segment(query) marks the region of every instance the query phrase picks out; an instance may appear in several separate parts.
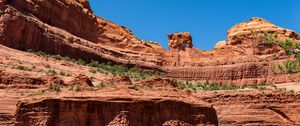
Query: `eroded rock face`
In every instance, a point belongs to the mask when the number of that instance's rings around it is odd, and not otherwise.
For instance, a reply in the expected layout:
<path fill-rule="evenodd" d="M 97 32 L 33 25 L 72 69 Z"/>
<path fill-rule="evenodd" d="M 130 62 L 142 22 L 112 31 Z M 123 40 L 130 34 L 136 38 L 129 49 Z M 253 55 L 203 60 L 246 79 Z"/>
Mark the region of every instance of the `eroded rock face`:
<path fill-rule="evenodd" d="M 109 83 L 113 84 L 124 85 L 132 85 L 132 81 L 131 81 L 130 77 L 126 76 L 116 76 L 118 77 L 113 77 L 103 80 L 103 83 L 108 83 L 109 85 Z"/>
<path fill-rule="evenodd" d="M 101 62 L 109 62 L 124 64 L 125 66 L 136 67 L 167 72 L 168 77 L 182 79 L 215 82 L 238 85 L 249 84 L 256 84 L 262 82 L 281 82 L 273 72 L 274 63 L 279 63 L 288 58 L 284 55 L 284 51 L 276 44 L 268 44 L 268 40 L 271 36 L 275 42 L 289 38 L 298 41 L 298 36 L 296 32 L 279 27 L 261 18 L 253 18 L 248 22 L 244 22 L 235 26 L 228 31 L 228 40 L 218 43 L 212 51 L 199 50 L 193 47 L 191 34 L 187 32 L 168 34 L 170 51 L 166 51 L 158 44 L 140 40 L 132 34 L 130 30 L 122 26 L 116 24 L 94 15 L 87 1 L 82 0 L 13 0 L 9 2 L 1 1 L 0 6 L 1 11 L 0 24 L 0 44 L 21 50 L 31 49 L 78 59 L 82 59 L 86 61 L 97 60 Z M 294 78 L 298 73 L 290 75 Z M 294 80 L 284 79 L 288 82 Z M 278 78 L 284 78 L 280 74 Z"/>
<path fill-rule="evenodd" d="M 94 87 L 94 86 L 91 80 L 88 76 L 81 74 L 79 75 L 69 82 L 68 85 L 79 85 L 85 87 Z"/>
<path fill-rule="evenodd" d="M 1 12 L 0 23 L 1 27 L 0 34 L 0 43 L 13 48 L 21 50 L 25 50 L 32 49 L 38 51 L 42 51 L 53 54 L 57 54 L 87 61 L 93 60 L 97 60 L 102 62 L 107 61 L 115 62 L 130 66 L 135 66 L 143 68 L 158 69 L 161 65 L 161 61 L 158 60 L 158 56 L 161 55 L 164 50 L 163 48 L 152 43 L 143 42 L 137 38 L 126 28 L 113 23 L 94 15 L 86 1 L 66 0 L 26 0 L 14 0 L 8 3 L 1 1 Z M 140 54 L 145 55 L 140 58 Z"/>
<path fill-rule="evenodd" d="M 299 94 L 294 94 L 278 92 L 255 92 L 229 92 L 220 94 L 216 94 L 208 95 L 207 97 L 203 97 L 203 100 L 209 102 L 213 104 L 217 111 L 218 116 L 220 124 L 229 125 L 259 125 L 263 126 L 276 125 L 282 125 L 295 126 L 300 125 L 299 117 L 300 107 Z"/>
<path fill-rule="evenodd" d="M 217 125 L 218 123 L 216 112 L 213 108 L 204 105 L 192 104 L 174 100 L 162 99 L 144 99 L 122 98 L 110 98 L 105 97 L 101 98 L 89 98 L 82 100 L 74 98 L 56 99 L 47 99 L 31 103 L 26 102 L 20 103 L 16 115 L 16 126 L 26 126 L 49 125 L 53 125 L 70 126 L 74 125 L 81 126 L 105 126 L 103 125 L 117 126 L 122 125 L 127 126 L 131 125 L 156 126 L 165 125 L 172 120 L 176 120 L 182 124 L 197 125 Z"/>
<path fill-rule="evenodd" d="M 241 44 L 253 44 L 253 41 L 250 40 L 260 39 L 263 37 L 267 37 L 263 34 L 276 34 L 275 38 L 277 38 L 281 40 L 288 38 L 290 38 L 297 39 L 298 37 L 297 33 L 291 30 L 285 29 L 277 26 L 264 19 L 260 18 L 251 18 L 249 22 L 245 22 L 238 24 L 230 29 L 228 31 L 228 44 L 234 45 Z M 259 40 L 256 42 L 260 42 L 262 43 L 264 41 Z"/>
<path fill-rule="evenodd" d="M 289 58 L 285 54 L 283 49 L 279 45 L 280 42 L 284 40 L 289 39 L 299 43 L 298 36 L 296 32 L 279 27 L 261 18 L 253 18 L 248 22 L 243 22 L 231 28 L 228 32 L 228 40 L 218 42 L 212 51 L 204 51 L 193 48 L 185 48 L 185 50 L 177 51 L 172 44 L 163 65 L 168 71 L 167 77 L 177 78 L 187 80 L 195 80 L 207 82 L 214 82 L 226 85 L 250 85 L 262 83 L 276 83 L 293 82 L 299 75 L 299 73 L 295 73 L 287 75 L 277 74 L 276 64 L 277 65 L 282 63 Z M 172 43 L 182 43 L 182 39 L 172 39 Z"/>
<path fill-rule="evenodd" d="M 185 48 L 192 48 L 193 46 L 192 42 L 192 38 L 189 32 L 179 32 L 181 33 L 169 34 L 168 33 L 169 45 L 168 43 L 170 50 L 175 49 L 181 50 L 185 50 Z"/>
<path fill-rule="evenodd" d="M 12 73 L 2 70 L 0 70 L 0 85 L 5 86 L 15 86 L 28 85 L 37 86 L 46 84 L 46 81 L 40 78 L 36 78 L 28 76 Z"/>

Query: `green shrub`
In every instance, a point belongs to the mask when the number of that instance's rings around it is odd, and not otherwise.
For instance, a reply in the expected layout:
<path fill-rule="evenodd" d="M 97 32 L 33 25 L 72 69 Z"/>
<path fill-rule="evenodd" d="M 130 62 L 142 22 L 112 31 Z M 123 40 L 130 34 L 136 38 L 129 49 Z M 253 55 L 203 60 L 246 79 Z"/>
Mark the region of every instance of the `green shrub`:
<path fill-rule="evenodd" d="M 36 55 L 41 56 L 48 56 L 48 54 L 46 54 L 46 53 L 42 51 L 35 52 Z"/>
<path fill-rule="evenodd" d="M 65 57 L 60 55 L 59 55 L 50 56 L 56 60 L 70 61 L 72 60 L 70 57 L 66 56 Z"/>
<path fill-rule="evenodd" d="M 295 55 L 295 57 L 299 63 L 300 61 L 300 52 L 297 52 Z"/>
<path fill-rule="evenodd" d="M 291 60 L 287 61 L 282 64 L 278 64 L 277 66 L 281 73 L 292 73 L 299 72 L 300 68 L 299 62 L 297 61 L 289 61 Z"/>
<path fill-rule="evenodd" d="M 50 84 L 48 88 L 50 91 L 54 91 L 58 93 L 59 92 L 61 92 L 61 86 L 58 84 Z"/>
<path fill-rule="evenodd" d="M 100 67 L 100 65 L 98 61 L 96 61 L 92 60 L 88 65 L 88 66 L 95 67 Z"/>
<path fill-rule="evenodd" d="M 33 70 L 33 72 L 39 72 L 37 73 L 46 72 L 42 69 L 38 69 L 40 70 Z"/>
<path fill-rule="evenodd" d="M 291 39 L 286 39 L 280 43 L 280 47 L 283 48 L 287 55 L 290 55 L 294 53 L 296 46 L 295 47 L 295 42 Z"/>
<path fill-rule="evenodd" d="M 65 72 L 61 71 L 60 71 L 59 75 L 64 76 L 66 76 Z"/>
<path fill-rule="evenodd" d="M 32 71 L 32 69 L 24 66 L 17 66 L 12 68 L 25 71 Z"/>
<path fill-rule="evenodd" d="M 235 90 L 240 89 L 240 87 L 227 85 L 222 85 L 215 83 L 207 83 L 209 82 L 201 83 L 194 83 L 187 81 L 175 80 L 177 81 L 175 81 L 178 87 L 183 90 L 184 89 L 189 89 L 195 91 L 202 90 L 207 91 L 224 90 Z"/>
<path fill-rule="evenodd" d="M 51 57 L 57 60 L 60 60 L 69 61 L 80 65 L 93 67 L 97 69 L 89 71 L 93 73 L 99 72 L 104 74 L 108 74 L 110 73 L 114 75 L 115 76 L 122 75 L 129 76 L 133 81 L 137 81 L 148 78 L 153 76 L 157 76 L 164 77 L 165 75 L 164 73 L 158 72 L 145 71 L 141 69 L 133 68 L 129 68 L 122 65 L 116 64 L 112 64 L 111 62 L 101 63 L 98 62 L 93 60 L 88 63 L 81 59 L 76 60 L 68 57 L 67 56 L 63 57 L 59 55 L 52 56 L 45 53 L 45 52 L 40 51 L 38 52 L 34 52 L 36 55 L 45 56 Z M 56 75 L 57 74 L 56 71 L 49 71 L 45 73 L 47 73 L 52 75 Z M 45 67 L 50 68 L 49 64 Z M 33 51 L 31 50 L 27 50 L 30 52 L 32 52 Z"/>
<path fill-rule="evenodd" d="M 58 60 L 63 60 L 63 57 L 59 55 L 56 55 L 52 57 L 55 59 Z"/>
<path fill-rule="evenodd" d="M 51 69 L 47 71 L 46 74 L 51 75 L 53 76 L 59 74 L 54 70 Z"/>
<path fill-rule="evenodd" d="M 72 59 L 70 57 L 66 56 L 61 58 L 63 59 L 61 60 L 67 61 L 71 61 Z"/>
<path fill-rule="evenodd" d="M 267 33 L 269 32 L 265 32 L 263 33 L 266 39 L 266 41 L 268 45 L 273 45 L 276 41 L 275 37 L 276 38 L 277 37 L 277 33 L 273 34 Z"/>
<path fill-rule="evenodd" d="M 287 73 L 292 73 L 300 71 L 299 70 L 299 66 L 297 62 L 295 61 L 286 61 L 284 64 L 285 68 Z"/>
<path fill-rule="evenodd" d="M 264 84 L 264 83 L 256 85 L 249 86 L 245 86 L 239 87 L 241 86 L 226 85 L 222 85 L 215 83 L 207 83 L 209 82 L 201 83 L 194 83 L 187 81 L 177 80 L 175 81 L 180 90 L 189 89 L 195 91 L 203 90 L 204 91 L 208 91 L 225 90 L 236 90 L 240 89 L 249 88 L 260 90 L 266 90 L 268 89 L 265 87 L 263 87 L 269 84 Z"/>
<path fill-rule="evenodd" d="M 279 90 L 282 92 L 286 92 L 288 90 L 285 88 L 280 88 Z"/>
<path fill-rule="evenodd" d="M 97 70 L 93 69 L 89 71 L 92 73 L 95 74 L 97 73 Z"/>
<path fill-rule="evenodd" d="M 86 66 L 87 64 L 84 60 L 80 59 L 79 59 L 75 62 L 79 65 L 81 65 Z"/>

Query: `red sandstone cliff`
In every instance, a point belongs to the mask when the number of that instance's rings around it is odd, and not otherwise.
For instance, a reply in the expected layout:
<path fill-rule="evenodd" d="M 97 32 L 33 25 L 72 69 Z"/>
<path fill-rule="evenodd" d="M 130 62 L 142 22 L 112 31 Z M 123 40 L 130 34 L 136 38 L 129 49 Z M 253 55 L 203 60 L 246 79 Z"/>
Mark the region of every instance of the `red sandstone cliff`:
<path fill-rule="evenodd" d="M 193 47 L 192 36 L 188 33 L 168 34 L 170 51 L 166 51 L 158 44 L 142 41 L 133 35 L 129 29 L 94 15 L 87 0 L 0 0 L 0 44 L 20 50 L 32 49 L 89 61 L 94 60 L 105 62 L 109 61 L 130 66 L 135 66 L 148 69 L 156 69 L 166 71 L 169 78 L 214 82 L 226 85 L 251 85 L 261 83 L 276 83 L 293 82 L 300 78 L 299 72 L 279 74 L 274 70 L 274 66 L 288 59 L 283 50 L 276 44 L 268 44 L 270 37 L 276 42 L 286 39 L 291 39 L 298 43 L 300 38 L 294 31 L 281 28 L 261 18 L 253 18 L 248 22 L 244 22 L 235 26 L 228 31 L 228 39 L 218 43 L 212 51 L 199 50 Z M 78 94 L 78 98 L 71 97 L 48 98 L 32 102 L 23 101 L 17 106 L 15 125 L 156 125 L 171 126 L 178 125 L 182 126 L 199 125 L 218 125 L 218 121 L 223 124 L 242 125 L 299 125 L 299 94 L 293 94 L 273 92 L 220 92 L 216 92 L 199 95 L 190 91 L 178 91 L 175 82 L 169 79 L 153 78 L 136 83 L 141 86 L 154 85 L 163 89 L 152 90 L 147 93 L 132 86 L 131 78 L 108 79 L 107 81 L 117 83 L 116 89 L 105 89 L 97 92 L 91 91 L 86 93 L 94 96 L 103 95 L 102 97 L 89 97 L 77 91 L 70 96 Z M 26 70 L 22 72 L 9 67 L 21 64 L 34 65 L 40 69 L 50 66 L 60 71 L 65 71 L 75 74 L 70 77 L 63 77 L 70 79 L 69 85 L 77 85 L 94 86 L 93 82 L 86 76 L 76 76 L 82 71 L 92 77 L 100 78 L 108 75 L 90 73 L 88 68 L 41 57 L 30 56 L 21 51 L 17 53 L 11 49 L 1 46 L 1 67 L 6 70 L 0 70 L 0 82 L 2 87 L 37 88 L 44 88 L 48 85 L 54 83 L 66 85 L 62 79 L 56 76 L 40 76 L 44 73 L 35 73 Z M 4 109 L 13 110 L 13 106 L 21 97 L 29 97 L 21 93 L 15 97 L 18 92 L 14 90 L 7 95 L 1 95 L 1 105 L 6 104 L 0 111 L 0 126 L 3 119 L 14 118 L 10 113 L 1 113 Z M 50 92 L 41 90 L 40 95 L 49 97 Z M 194 99 L 187 102 L 181 99 Z M 3 53 L 11 50 L 13 54 Z M 108 94 L 117 97 L 111 99 Z M 13 120 L 5 124 L 14 123 Z M 140 96 L 153 96 L 145 98 Z M 197 102 L 207 102 L 202 104 Z M 140 97 L 135 98 L 130 96 Z"/>
<path fill-rule="evenodd" d="M 7 46 L 22 50 L 33 49 L 39 51 L 43 51 L 54 54 L 58 54 L 88 61 L 93 60 L 117 62 L 127 65 L 133 65 L 145 68 L 157 69 L 161 64 L 157 57 L 163 52 L 162 48 L 156 44 L 142 41 L 135 37 L 127 28 L 118 25 L 96 16 L 92 12 L 87 1 L 65 0 L 29 0 L 12 0 L 8 2 L 1 0 L 1 12 L 0 23 L 1 27 L 0 34 L 0 43 Z"/>
<path fill-rule="evenodd" d="M 94 15 L 87 1 L 69 0 L 11 0 L 7 1 L 1 1 L 1 12 L 0 23 L 1 27 L 0 34 L 0 43 L 7 46 L 22 50 L 33 49 L 39 51 L 39 50 L 54 54 L 58 54 L 88 61 L 93 60 L 104 62 L 111 61 L 109 62 L 120 63 L 129 66 L 135 66 L 148 69 L 155 69 L 167 72 L 168 77 L 191 80 L 215 82 L 223 84 L 250 85 L 260 83 L 277 83 L 294 81 L 299 74 L 295 73 L 288 76 L 274 73 L 274 65 L 282 62 L 287 59 L 282 50 L 278 45 L 267 45 L 268 37 L 274 36 L 278 42 L 288 38 L 298 42 L 298 35 L 293 31 L 278 27 L 263 19 L 257 18 L 253 18 L 248 22 L 244 22 L 235 26 L 228 31 L 228 40 L 217 43 L 216 47 L 211 51 L 207 51 L 199 50 L 193 47 L 191 34 L 187 33 L 178 33 L 168 35 L 170 52 L 165 51 L 159 44 L 142 41 L 133 35 L 130 30 L 122 26 L 116 24 Z"/>
<path fill-rule="evenodd" d="M 170 77 L 191 80 L 196 80 L 220 83 L 220 84 L 251 85 L 261 83 L 278 83 L 295 81 L 299 77 L 299 73 L 295 73 L 287 75 L 279 74 L 276 73 L 276 66 L 284 61 L 288 59 L 288 58 L 278 43 L 286 39 L 290 39 L 299 44 L 298 34 L 293 31 L 276 26 L 265 20 L 260 18 L 253 18 L 248 22 L 244 22 L 233 27 L 228 32 L 228 40 L 217 43 L 215 48 L 211 51 L 206 51 L 198 50 L 190 46 L 185 46 L 183 51 L 182 46 L 174 46 L 174 44 L 181 45 L 183 40 L 189 45 L 193 45 L 190 40 L 191 36 L 185 33 L 181 33 L 181 38 L 177 37 L 169 37 L 169 42 L 171 46 L 171 51 L 167 53 L 168 57 L 164 60 L 164 64 L 163 66 L 169 70 L 168 75 Z M 272 39 L 273 44 L 268 44 L 269 39 Z M 173 35 L 178 37 L 178 33 Z"/>
<path fill-rule="evenodd" d="M 83 126 L 107 126 L 105 125 L 114 126 L 175 126 L 176 122 L 182 124 L 179 126 L 189 126 L 194 125 L 209 126 L 218 125 L 218 121 L 215 110 L 211 107 L 199 104 L 192 104 L 174 100 L 156 98 L 150 99 L 122 98 L 106 97 L 95 98 L 87 98 L 83 100 L 79 98 L 51 99 L 46 99 L 38 102 L 28 103 L 20 103 L 16 115 L 16 126 L 24 126 L 53 125 L 74 126 L 72 125 Z"/>

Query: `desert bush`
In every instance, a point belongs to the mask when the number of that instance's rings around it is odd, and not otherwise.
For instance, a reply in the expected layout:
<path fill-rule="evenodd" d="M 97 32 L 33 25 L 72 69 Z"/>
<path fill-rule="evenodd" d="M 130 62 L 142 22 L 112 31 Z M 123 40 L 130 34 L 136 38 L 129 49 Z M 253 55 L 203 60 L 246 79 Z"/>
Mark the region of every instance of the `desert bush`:
<path fill-rule="evenodd" d="M 88 66 L 93 67 L 100 67 L 100 65 L 98 61 L 91 60 L 91 61 L 88 65 Z"/>
<path fill-rule="evenodd" d="M 293 94 L 295 94 L 295 91 L 293 90 L 289 90 L 285 88 L 280 88 L 279 91 L 283 92 L 287 92 Z"/>
<path fill-rule="evenodd" d="M 215 83 L 208 83 L 210 82 L 201 83 L 195 82 L 197 83 L 188 82 L 190 81 L 175 80 L 176 83 L 179 88 L 179 89 L 183 90 L 187 89 L 195 91 L 203 90 L 204 91 L 209 91 L 226 90 L 235 90 L 249 88 L 260 90 L 266 90 L 268 89 L 265 87 L 263 87 L 269 84 L 263 84 L 265 83 L 249 86 L 242 86 L 226 85 L 222 85 Z"/>
<path fill-rule="evenodd" d="M 26 71 L 30 71 L 34 70 L 25 66 L 17 66 L 12 68 L 15 69 Z"/>
<path fill-rule="evenodd" d="M 273 33 L 273 34 L 266 32 L 263 33 L 265 38 L 266 38 L 266 42 L 268 45 L 272 45 L 275 44 L 278 33 Z"/>
<path fill-rule="evenodd" d="M 58 60 L 62 60 L 62 56 L 59 55 L 55 55 L 51 57 L 55 58 L 54 59 Z"/>
<path fill-rule="evenodd" d="M 286 61 L 282 64 L 278 64 L 277 66 L 281 73 L 292 73 L 299 72 L 300 68 L 299 62 L 297 61 L 289 60 L 287 61 Z"/>
<path fill-rule="evenodd" d="M 280 47 L 285 51 L 289 58 L 289 60 L 284 62 L 283 64 L 278 64 L 277 67 L 281 72 L 282 73 L 292 73 L 299 72 L 300 70 L 300 51 L 299 53 L 300 47 L 300 43 L 292 39 L 286 39 L 280 43 Z M 290 59 L 291 57 L 292 56 L 296 57 L 294 59 Z"/>
<path fill-rule="evenodd" d="M 48 88 L 50 91 L 54 91 L 58 93 L 59 92 L 61 92 L 61 85 L 57 84 L 50 84 Z"/>
<path fill-rule="evenodd" d="M 48 56 L 47 53 L 46 53 L 42 51 L 39 51 L 34 53 L 37 55 L 40 56 Z"/>
<path fill-rule="evenodd" d="M 97 70 L 93 69 L 92 69 L 88 71 L 94 74 L 98 73 L 97 72 Z"/>
<path fill-rule="evenodd" d="M 297 52 L 295 55 L 295 57 L 299 63 L 300 61 L 300 52 Z"/>
<path fill-rule="evenodd" d="M 58 73 L 54 70 L 52 69 L 49 70 L 45 73 L 48 75 L 53 75 L 51 76 L 58 75 Z"/>
<path fill-rule="evenodd" d="M 64 76 L 66 76 L 66 73 L 62 71 L 60 71 L 59 75 Z"/>
<path fill-rule="evenodd" d="M 177 80 L 175 81 L 178 87 L 183 90 L 184 89 L 189 89 L 195 91 L 202 90 L 207 91 L 224 90 L 235 90 L 240 89 L 240 87 L 228 85 L 222 85 L 215 83 L 211 83 L 207 82 L 203 83 L 194 83 L 187 81 Z"/>
<path fill-rule="evenodd" d="M 87 66 L 92 67 L 97 69 L 95 70 L 89 71 L 93 73 L 97 72 L 105 74 L 109 74 L 110 73 L 114 75 L 115 76 L 122 75 L 129 76 L 133 81 L 137 81 L 148 78 L 154 76 L 158 76 L 163 77 L 166 75 L 163 73 L 159 72 L 145 71 L 141 69 L 135 68 L 131 68 L 118 64 L 113 64 L 110 62 L 103 62 L 101 63 L 97 61 L 92 60 L 88 63 L 85 61 L 81 59 L 75 60 L 77 59 L 72 59 L 68 57 L 67 56 L 63 57 L 59 55 L 50 55 L 46 53 L 41 51 L 37 52 L 35 52 L 32 50 L 28 50 L 28 52 L 30 52 L 40 56 L 45 56 L 50 57 L 57 60 L 69 61 L 75 63 L 79 65 Z M 57 73 L 53 71 L 49 71 L 46 73 L 52 73 L 56 75 Z M 46 67 L 49 68 L 50 68 L 50 66 Z"/>
<path fill-rule="evenodd" d="M 79 65 L 81 65 L 86 66 L 87 64 L 84 60 L 80 59 L 79 59 L 75 62 Z"/>
<path fill-rule="evenodd" d="M 280 47 L 285 51 L 287 55 L 290 55 L 294 53 L 296 48 L 297 48 L 297 46 L 296 42 L 291 39 L 286 39 L 280 43 Z"/>
<path fill-rule="evenodd" d="M 286 61 L 284 64 L 285 68 L 287 73 L 291 73 L 298 72 L 299 71 L 299 67 L 298 62 L 294 61 Z"/>

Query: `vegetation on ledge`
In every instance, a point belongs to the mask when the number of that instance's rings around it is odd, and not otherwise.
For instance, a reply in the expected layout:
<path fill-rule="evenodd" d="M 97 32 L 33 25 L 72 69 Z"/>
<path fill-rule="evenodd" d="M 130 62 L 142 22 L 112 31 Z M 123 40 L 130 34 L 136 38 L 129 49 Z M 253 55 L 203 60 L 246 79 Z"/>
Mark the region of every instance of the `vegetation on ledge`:
<path fill-rule="evenodd" d="M 111 74 L 115 76 L 128 76 L 130 77 L 132 81 L 137 81 L 145 79 L 153 76 L 164 77 L 165 75 L 164 73 L 158 72 L 147 71 L 140 69 L 136 68 L 132 68 L 126 67 L 122 65 L 118 64 L 113 64 L 110 62 L 100 62 L 92 60 L 89 62 L 87 62 L 81 59 L 76 60 L 66 56 L 55 55 L 51 55 L 41 51 L 35 52 L 31 50 L 29 50 L 27 51 L 35 54 L 39 56 L 49 57 L 55 59 L 55 60 L 59 60 L 71 62 L 75 63 L 79 65 L 86 66 L 93 68 L 93 69 L 90 70 L 91 73 L 96 74 L 97 72 L 105 74 Z"/>

